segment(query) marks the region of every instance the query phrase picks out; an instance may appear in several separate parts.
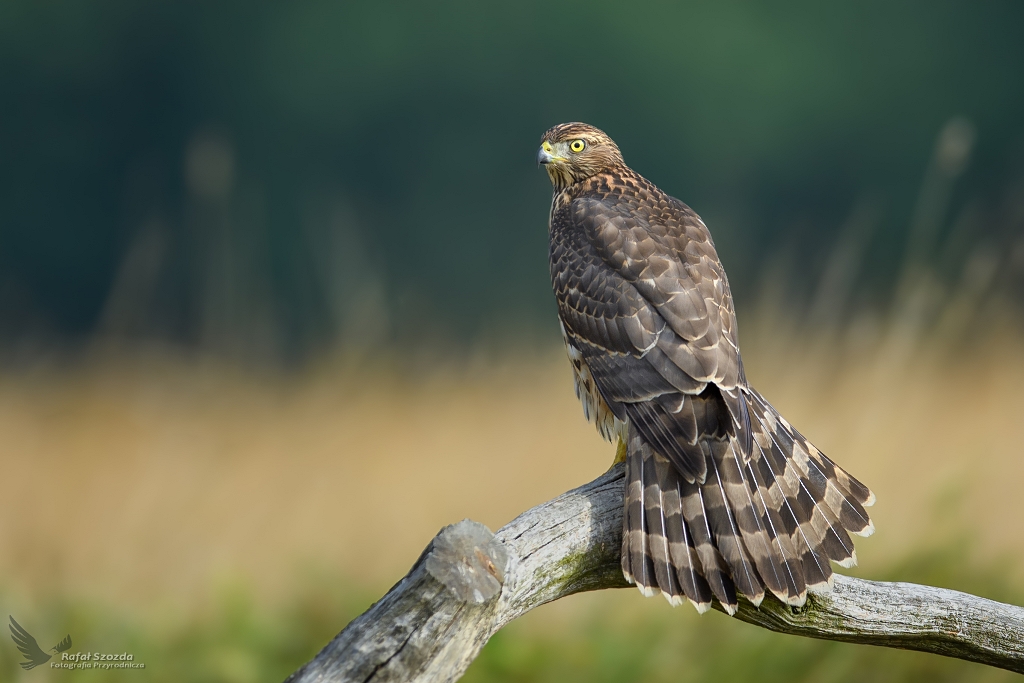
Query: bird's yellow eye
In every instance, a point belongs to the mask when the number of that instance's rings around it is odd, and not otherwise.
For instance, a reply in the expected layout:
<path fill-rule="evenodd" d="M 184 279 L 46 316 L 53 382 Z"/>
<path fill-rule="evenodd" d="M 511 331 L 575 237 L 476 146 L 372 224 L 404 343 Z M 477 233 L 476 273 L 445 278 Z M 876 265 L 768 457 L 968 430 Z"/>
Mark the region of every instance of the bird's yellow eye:
<path fill-rule="evenodd" d="M 580 139 L 572 141 L 569 146 L 571 151 L 575 153 L 578 153 L 583 151 L 586 145 L 584 141 Z"/>

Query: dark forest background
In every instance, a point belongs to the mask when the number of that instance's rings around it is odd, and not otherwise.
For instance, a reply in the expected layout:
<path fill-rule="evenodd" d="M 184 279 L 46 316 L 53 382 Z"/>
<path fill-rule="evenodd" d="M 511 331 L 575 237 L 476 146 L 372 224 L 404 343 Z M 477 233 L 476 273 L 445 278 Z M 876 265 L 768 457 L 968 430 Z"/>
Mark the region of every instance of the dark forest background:
<path fill-rule="evenodd" d="M 567 119 L 598 124 L 617 140 L 631 165 L 700 212 L 713 231 L 741 308 L 755 299 L 770 270 L 785 272 L 791 307 L 812 309 L 827 264 L 845 235 L 854 255 L 845 307 L 887 307 L 909 262 L 920 260 L 955 287 L 976 244 L 999 256 L 992 275 L 1016 293 L 1024 263 L 1024 40 L 1024 5 L 1014 2 L 872 2 L 823 6 L 819 3 L 554 3 L 112 2 L 6 2 L 0 12 L 0 343 L 7 357 L 78 345 L 98 336 L 159 341 L 259 360 L 290 360 L 335 345 L 469 344 L 481 339 L 557 335 L 546 269 L 547 178 L 533 164 L 542 131 Z"/>

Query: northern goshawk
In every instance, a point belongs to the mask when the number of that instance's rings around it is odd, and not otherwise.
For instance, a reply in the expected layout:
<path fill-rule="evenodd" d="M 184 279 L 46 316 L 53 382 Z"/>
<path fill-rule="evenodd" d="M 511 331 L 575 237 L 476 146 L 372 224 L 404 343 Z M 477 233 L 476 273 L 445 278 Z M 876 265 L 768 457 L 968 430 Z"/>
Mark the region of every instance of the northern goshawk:
<path fill-rule="evenodd" d="M 807 590 L 831 585 L 831 560 L 846 568 L 857 561 L 850 534 L 870 535 L 874 527 L 865 509 L 875 501 L 872 492 L 804 439 L 746 380 L 738 344 L 736 319 L 729 284 L 707 228 L 695 212 L 626 166 L 617 145 L 602 131 L 580 122 L 551 127 L 543 136 L 537 162 L 545 166 L 554 188 L 550 216 L 550 270 L 562 331 L 585 414 L 608 440 L 619 439 L 617 459 L 625 459 L 626 479 L 622 565 L 624 576 L 648 596 L 660 591 L 674 605 L 687 598 L 703 613 L 716 598 L 730 615 L 736 611 L 738 594 L 759 605 L 767 590 L 794 607 L 805 603 Z"/>

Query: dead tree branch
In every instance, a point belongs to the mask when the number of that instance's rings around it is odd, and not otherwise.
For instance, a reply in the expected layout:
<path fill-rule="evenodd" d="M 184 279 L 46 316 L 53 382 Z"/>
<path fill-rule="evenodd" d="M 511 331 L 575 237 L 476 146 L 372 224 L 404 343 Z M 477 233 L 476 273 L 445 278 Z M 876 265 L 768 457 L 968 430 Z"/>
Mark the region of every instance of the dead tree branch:
<path fill-rule="evenodd" d="M 582 591 L 626 587 L 619 564 L 623 499 L 623 469 L 621 464 L 592 482 L 527 511 L 493 535 L 483 526 L 467 520 L 441 530 L 405 577 L 366 612 L 354 620 L 312 660 L 289 677 L 289 682 L 452 681 L 459 678 L 489 639 L 502 626 L 542 604 Z M 768 596 L 759 608 L 740 600 L 738 619 L 775 631 L 810 637 L 923 651 L 973 661 L 1024 673 L 1024 609 L 955 591 L 907 583 L 874 582 L 836 574 L 832 592 L 810 596 L 805 607 L 796 610 Z"/>

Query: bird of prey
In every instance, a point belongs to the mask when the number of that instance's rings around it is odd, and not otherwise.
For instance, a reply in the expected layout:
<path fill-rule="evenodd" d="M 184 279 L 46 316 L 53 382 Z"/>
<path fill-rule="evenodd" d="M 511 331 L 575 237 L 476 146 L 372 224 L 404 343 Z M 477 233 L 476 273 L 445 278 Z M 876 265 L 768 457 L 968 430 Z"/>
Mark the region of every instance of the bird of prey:
<path fill-rule="evenodd" d="M 29 670 L 51 659 L 51 655 L 43 651 L 39 646 L 35 638 L 22 627 L 13 617 L 9 615 L 10 623 L 9 627 L 18 650 L 22 653 L 26 661 L 19 663 L 23 669 Z M 72 636 L 68 635 L 51 649 L 54 653 L 64 652 L 72 646 Z"/>
<path fill-rule="evenodd" d="M 730 615 L 736 612 L 738 595 L 759 606 L 767 591 L 791 606 L 803 605 L 808 591 L 832 586 L 831 560 L 846 568 L 857 559 L 850 534 L 868 536 L 875 530 L 865 508 L 875 501 L 871 491 L 819 451 L 793 427 L 746 380 L 737 339 L 737 325 L 730 288 L 707 227 L 696 213 L 625 165 L 619 148 L 605 133 L 587 124 L 566 122 L 545 132 L 537 155 L 554 185 L 549 226 L 551 275 L 562 331 L 585 415 L 609 441 L 618 439 L 616 461 L 625 460 L 625 502 L 621 567 L 626 578 L 648 596 L 661 592 L 674 606 L 687 599 L 703 613 L 715 598 Z"/>

